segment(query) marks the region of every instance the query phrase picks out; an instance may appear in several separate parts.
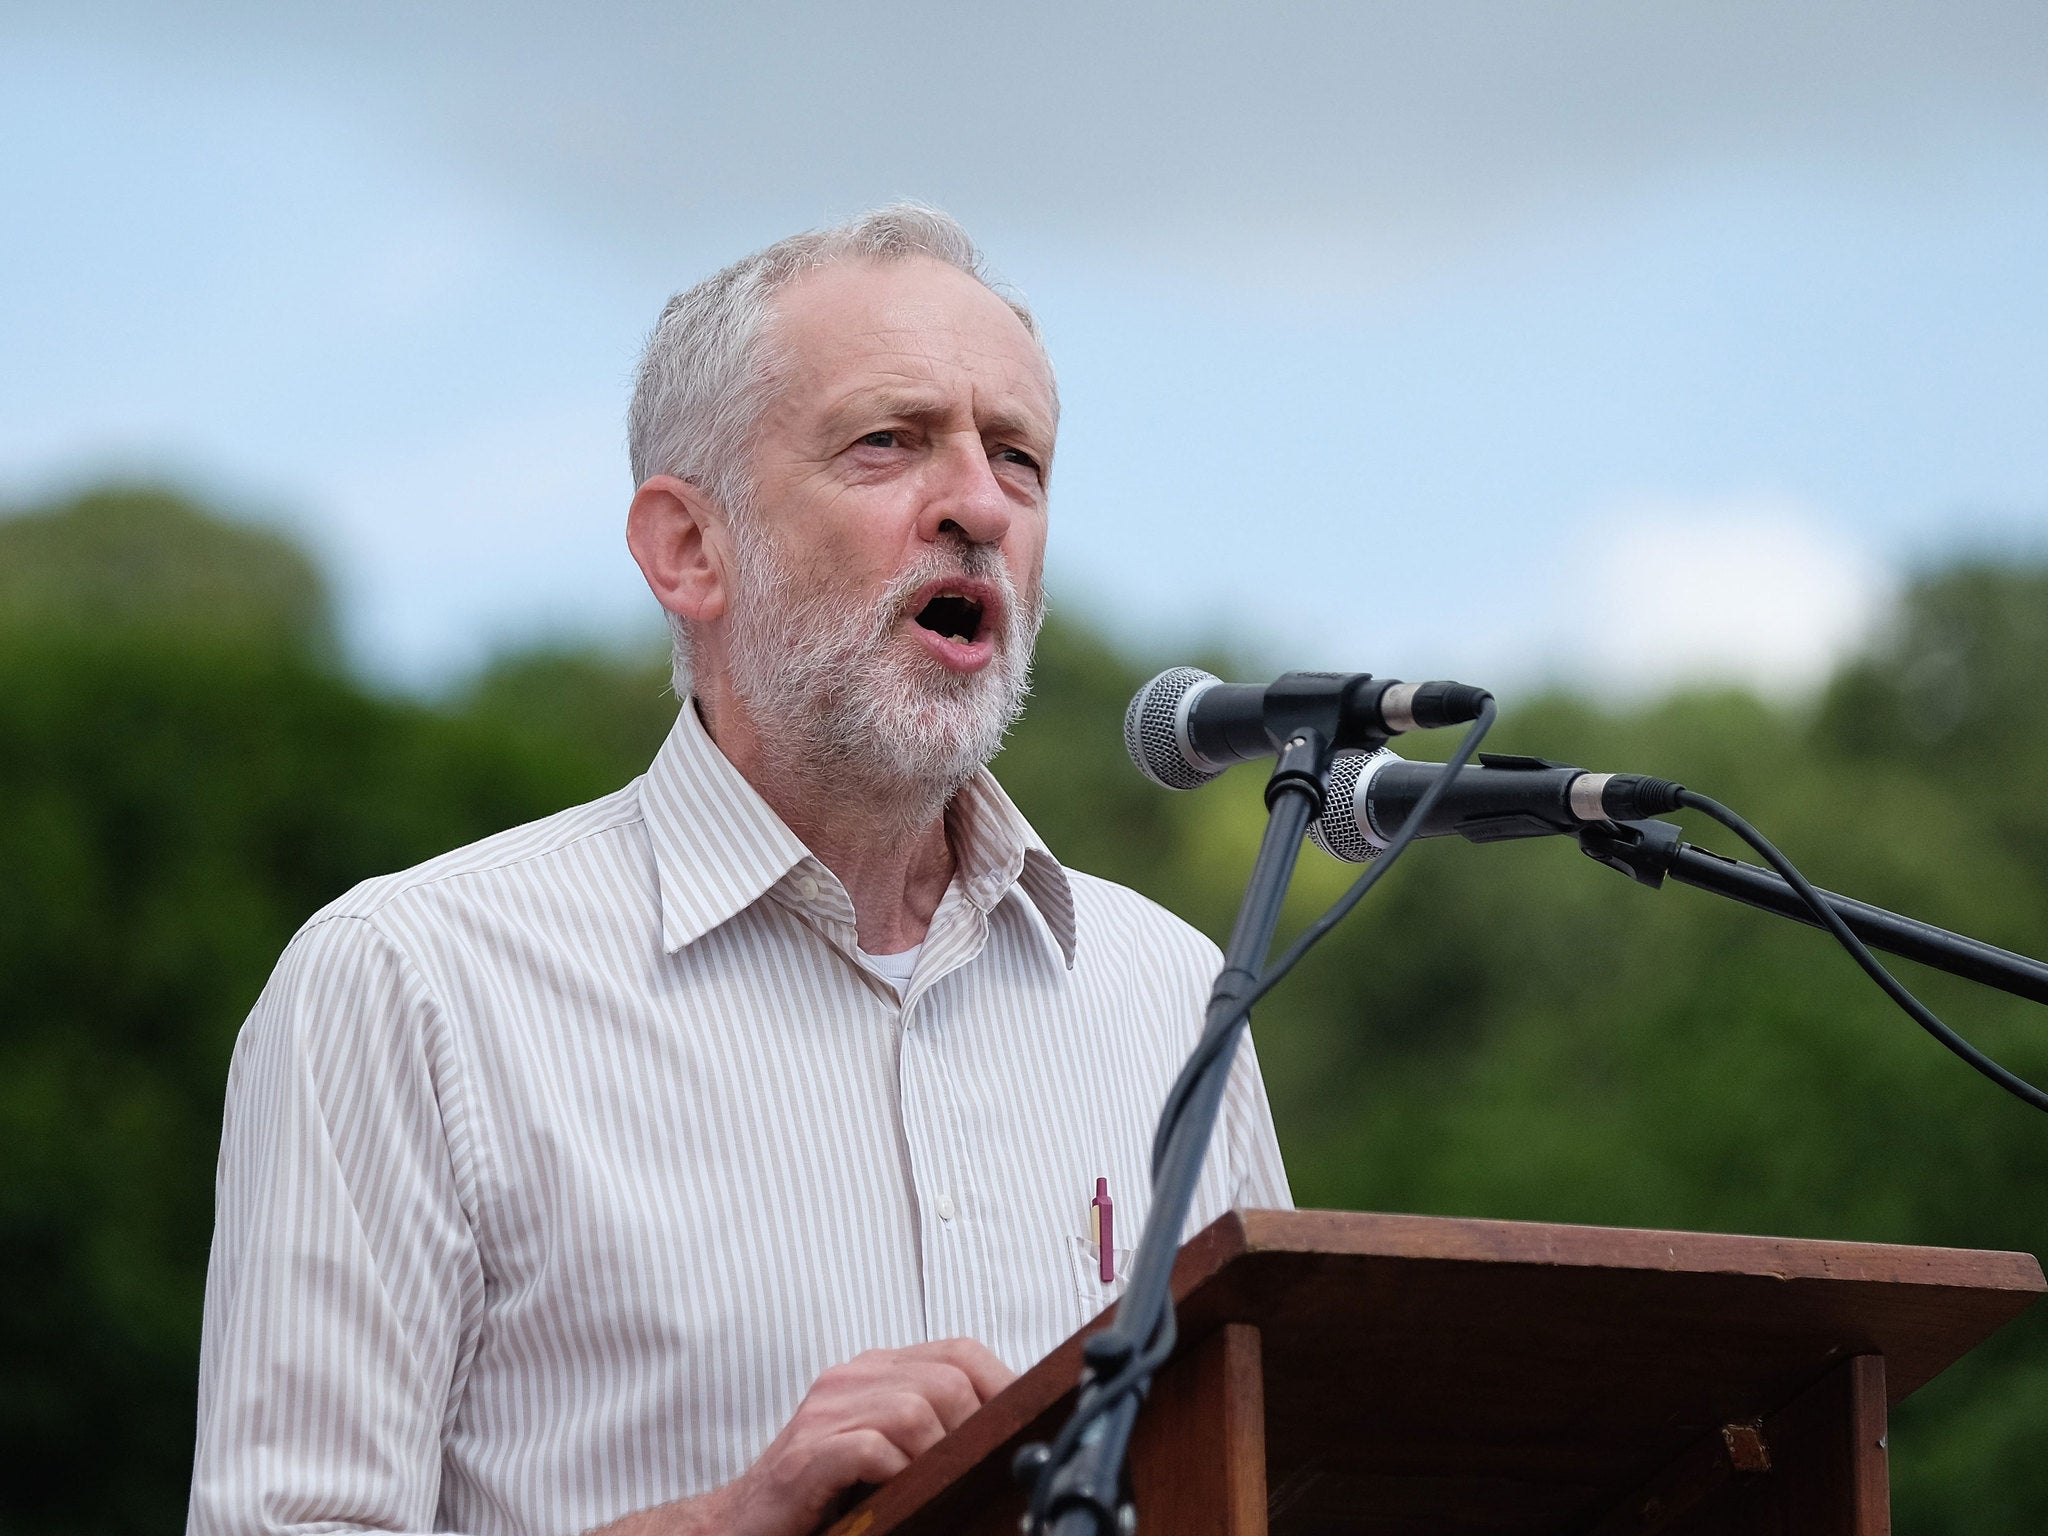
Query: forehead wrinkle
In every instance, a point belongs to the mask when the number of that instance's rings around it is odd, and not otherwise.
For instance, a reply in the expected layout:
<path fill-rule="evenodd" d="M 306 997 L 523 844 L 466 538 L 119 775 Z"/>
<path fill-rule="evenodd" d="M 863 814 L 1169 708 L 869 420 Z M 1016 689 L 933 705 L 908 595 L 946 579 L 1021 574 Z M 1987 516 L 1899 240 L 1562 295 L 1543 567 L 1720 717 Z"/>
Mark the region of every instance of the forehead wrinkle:
<path fill-rule="evenodd" d="M 943 415 L 947 407 L 945 397 L 937 391 L 912 385 L 885 384 L 856 385 L 848 390 L 825 411 L 824 420 L 828 430 L 836 433 L 850 428 L 856 421 L 877 418 L 925 420 Z"/>
<path fill-rule="evenodd" d="M 1003 316 L 1016 337 L 996 338 L 953 314 L 945 303 L 922 296 L 894 297 L 879 314 L 873 310 L 842 330 L 831 318 L 790 305 L 788 294 L 774 311 L 772 322 L 787 370 L 766 412 L 804 435 L 839 432 L 861 413 L 881 409 L 907 417 L 941 417 L 962 387 L 973 405 L 978 429 L 1022 435 L 1049 460 L 1058 418 L 1057 396 L 1043 348 L 1005 306 Z M 1021 340 L 1029 355 L 1020 355 L 1009 341 Z M 992 396 L 987 409 L 978 402 Z"/>
<path fill-rule="evenodd" d="M 887 339 L 903 332 L 901 328 L 879 328 L 871 334 L 873 340 L 883 343 L 884 349 L 907 364 L 901 376 L 937 382 L 950 372 L 973 371 L 977 364 L 991 376 L 991 381 L 1014 393 L 1040 389 L 1050 397 L 1053 393 L 1049 364 L 1039 348 L 1026 360 L 1005 347 L 974 338 L 957 327 L 948 327 L 949 346 L 939 352 L 931 349 L 929 332 L 909 330 L 912 341 L 908 346 Z"/>

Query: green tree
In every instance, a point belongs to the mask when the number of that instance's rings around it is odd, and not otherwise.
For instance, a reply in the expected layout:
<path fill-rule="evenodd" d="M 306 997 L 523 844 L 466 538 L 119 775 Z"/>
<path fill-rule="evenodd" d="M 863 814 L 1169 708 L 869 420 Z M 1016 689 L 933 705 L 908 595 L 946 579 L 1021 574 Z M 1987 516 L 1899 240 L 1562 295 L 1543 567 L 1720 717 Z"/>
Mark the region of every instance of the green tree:
<path fill-rule="evenodd" d="M 16 1454 L 0 1500 L 0 1532 L 126 1533 L 176 1527 L 189 1472 L 196 1345 L 222 1087 L 234 1033 L 291 931 L 352 883 L 614 788 L 643 769 L 675 716 L 663 657 L 564 646 L 505 657 L 441 702 L 382 697 L 338 665 L 328 596 L 312 563 L 276 534 L 231 524 L 170 493 L 125 487 L 0 519 L 0 1286 L 0 1435 Z M 1482 848 L 1426 842 L 1260 1011 L 1259 1042 L 1298 1198 L 1309 1204 L 2043 1249 L 2048 1126 L 1959 1065 L 1901 1017 L 1821 935 L 1681 887 L 1652 893 L 1588 862 L 1563 839 Z M 2048 949 L 2048 815 L 2033 779 L 2048 742 L 2048 568 L 1974 561 L 1930 571 L 1904 598 L 1895 625 L 1809 709 L 1772 707 L 1739 692 L 1691 693 L 1623 709 L 1562 695 L 1509 701 L 1491 746 L 1678 777 L 1748 813 L 1821 883 L 2033 954 Z M 996 767 L 1061 857 L 1141 889 L 1219 938 L 1231 919 L 1263 818 L 1255 770 L 1178 797 L 1144 784 L 1122 758 L 1119 716 L 1145 670 L 1070 619 L 1047 627 L 1031 706 Z M 2048 1525 L 2048 1323 L 2026 1319 L 1906 1405 L 1891 1446 L 1901 1531 L 2029 1533 Z M 1919 971 L 1906 978 L 1967 1034 L 2024 1074 L 2048 1079 L 2048 1028 L 2035 1007 Z M 1289 908 L 1294 926 L 1318 912 L 1356 873 L 1309 852 Z M 1686 817 L 1689 837 L 1739 855 L 1724 833 Z"/>
<path fill-rule="evenodd" d="M 76 601 L 98 605 L 95 582 L 114 573 L 143 590 L 93 624 L 75 623 L 28 598 L 0 607 L 0 1125 L 0 1361 L 0 1438 L 10 1449 L 0 1531 L 140 1533 L 177 1527 L 190 1470 L 199 1306 L 211 1220 L 211 1179 L 228 1054 L 237 1028 L 293 928 L 355 882 L 616 786 L 608 770 L 536 749 L 498 723 L 375 696 L 324 663 L 326 594 L 300 580 L 311 568 L 272 537 L 199 517 L 174 499 L 128 492 L 51 510 L 0 529 L 9 589 L 36 592 L 42 570 Z M 194 569 L 277 583 L 236 602 Z M 124 552 L 108 529 L 109 507 L 125 507 L 138 547 Z M 189 525 L 202 560 L 165 533 Z"/>
<path fill-rule="evenodd" d="M 1826 690 L 1816 738 L 1822 749 L 1862 763 L 1908 757 L 1926 766 L 1920 777 L 1937 777 L 1995 837 L 2013 842 L 2035 868 L 2048 868 L 2048 799 L 2040 788 L 2041 763 L 2048 760 L 2048 689 L 2042 688 L 2042 663 L 2048 656 L 2048 567 L 1973 558 L 1932 570 L 1908 590 L 1886 630 L 1869 652 L 1845 667 Z"/>
<path fill-rule="evenodd" d="M 111 485 L 0 519 L 0 625 L 20 631 L 48 633 L 169 627 L 330 659 L 335 648 L 332 601 L 316 566 L 296 544 L 274 531 L 225 522 L 179 491 L 147 485 Z"/>
<path fill-rule="evenodd" d="M 677 717 L 667 653 L 636 653 L 584 645 L 540 645 L 495 659 L 455 699 L 456 712 L 529 741 L 538 752 L 583 764 L 594 779 L 612 779 L 612 787 L 646 769 Z"/>

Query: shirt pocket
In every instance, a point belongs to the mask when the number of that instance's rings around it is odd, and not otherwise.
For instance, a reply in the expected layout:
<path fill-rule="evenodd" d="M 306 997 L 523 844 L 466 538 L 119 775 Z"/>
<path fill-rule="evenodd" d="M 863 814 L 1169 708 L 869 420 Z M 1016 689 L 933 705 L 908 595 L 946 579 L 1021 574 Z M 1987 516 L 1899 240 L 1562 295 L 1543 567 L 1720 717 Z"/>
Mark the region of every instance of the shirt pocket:
<path fill-rule="evenodd" d="M 1089 1317 L 1121 1298 L 1127 1283 L 1134 1250 L 1122 1247 L 1112 1248 L 1113 1280 L 1102 1281 L 1097 1244 L 1085 1236 L 1073 1236 L 1068 1239 L 1071 1263 L 1078 1296 L 1086 1304 Z"/>

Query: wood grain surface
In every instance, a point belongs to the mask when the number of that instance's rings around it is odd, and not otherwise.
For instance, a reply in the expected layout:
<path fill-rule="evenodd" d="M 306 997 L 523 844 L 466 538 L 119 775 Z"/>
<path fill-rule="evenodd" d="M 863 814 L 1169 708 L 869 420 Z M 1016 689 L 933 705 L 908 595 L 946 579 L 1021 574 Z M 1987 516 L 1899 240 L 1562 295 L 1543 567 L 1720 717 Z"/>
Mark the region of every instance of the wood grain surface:
<path fill-rule="evenodd" d="M 1183 1247 L 1173 1276 L 1186 1350 L 1233 1323 L 1256 1328 L 1263 1375 L 1265 1490 L 1273 1533 L 1516 1536 L 1591 1530 L 1638 1490 L 1654 1488 L 1730 1425 L 1768 1422 L 1832 1375 L 1857 1384 L 1867 1434 L 1870 1414 L 1907 1395 L 2019 1313 L 2045 1289 L 2039 1262 L 2025 1254 L 1772 1238 L 1351 1213 L 1242 1211 L 1223 1217 Z M 1105 1317 L 1049 1355 L 932 1451 L 830 1528 L 834 1536 L 1013 1531 L 1023 1502 L 1008 1480 L 1008 1456 L 1017 1443 L 1050 1437 L 1069 1409 L 1080 1367 L 1079 1341 Z M 1857 1462 L 1866 1504 L 1882 1504 L 1883 1462 Z M 1855 1536 L 1886 1529 L 1867 1517 Z"/>

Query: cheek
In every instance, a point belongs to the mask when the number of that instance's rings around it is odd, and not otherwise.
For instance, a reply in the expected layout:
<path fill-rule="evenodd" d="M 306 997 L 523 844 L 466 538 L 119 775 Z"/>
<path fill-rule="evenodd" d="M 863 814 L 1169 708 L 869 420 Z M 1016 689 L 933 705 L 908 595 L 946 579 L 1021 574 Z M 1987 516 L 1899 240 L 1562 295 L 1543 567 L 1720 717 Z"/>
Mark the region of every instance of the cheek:
<path fill-rule="evenodd" d="M 885 508 L 860 495 L 843 491 L 827 503 L 812 503 L 801 516 L 790 518 L 777 532 L 789 566 L 820 587 L 836 588 L 857 586 L 876 571 L 893 572 L 901 555 L 901 529 Z"/>
<path fill-rule="evenodd" d="M 1010 537 L 1005 540 L 1005 555 L 1013 580 L 1021 591 L 1035 591 L 1040 581 L 1046 545 L 1047 528 L 1043 512 L 1013 520 Z"/>
<path fill-rule="evenodd" d="M 871 613 L 888 595 L 893 584 L 915 563 L 917 553 L 872 531 L 867 536 L 856 530 L 837 528 L 819 531 L 808 548 L 798 554 L 798 579 L 802 589 L 820 597 L 837 610 Z"/>

